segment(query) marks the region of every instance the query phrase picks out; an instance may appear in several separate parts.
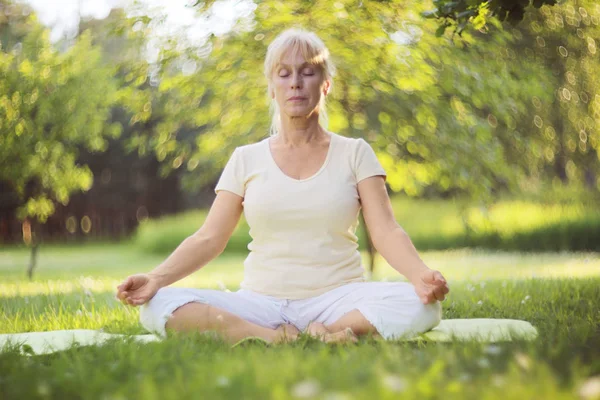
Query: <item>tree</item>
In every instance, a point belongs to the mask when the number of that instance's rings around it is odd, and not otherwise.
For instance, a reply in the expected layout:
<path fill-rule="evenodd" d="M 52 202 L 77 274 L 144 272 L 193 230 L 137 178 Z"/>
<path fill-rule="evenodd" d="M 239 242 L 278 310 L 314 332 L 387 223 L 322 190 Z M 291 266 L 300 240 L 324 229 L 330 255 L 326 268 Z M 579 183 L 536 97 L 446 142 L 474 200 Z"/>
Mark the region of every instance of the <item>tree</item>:
<path fill-rule="evenodd" d="M 572 181 L 583 182 L 596 193 L 600 192 L 600 102 L 600 83 L 597 72 L 600 68 L 598 57 L 597 40 L 600 34 L 600 9 L 594 0 L 576 0 L 553 7 L 544 7 L 527 15 L 522 24 L 515 28 L 514 33 L 519 39 L 515 44 L 516 55 L 547 69 L 553 82 L 544 98 L 534 98 L 532 103 L 534 107 L 531 126 L 540 139 L 530 153 L 533 176 L 551 176 L 561 183 Z"/>
<path fill-rule="evenodd" d="M 99 151 L 104 149 L 107 137 L 117 137 L 120 133 L 120 125 L 109 125 L 105 123 L 110 114 L 110 109 L 116 98 L 116 87 L 112 78 L 113 70 L 100 64 L 100 52 L 92 46 L 90 35 L 84 34 L 79 37 L 71 48 L 61 54 L 50 43 L 48 30 L 40 26 L 32 13 L 24 22 L 26 28 L 23 37 L 10 49 L 4 47 L 0 53 L 0 180 L 6 181 L 21 199 L 22 205 L 17 212 L 24 221 L 25 241 L 32 246 L 32 260 L 28 273 L 30 279 L 35 265 L 35 256 L 40 239 L 36 233 L 36 225 L 43 222 L 53 213 L 55 201 L 66 205 L 72 192 L 89 189 L 92 181 L 91 173 L 85 165 L 78 165 L 76 161 L 78 146 L 85 146 L 88 150 Z M 3 24 L 2 28 L 6 34 L 7 25 Z"/>

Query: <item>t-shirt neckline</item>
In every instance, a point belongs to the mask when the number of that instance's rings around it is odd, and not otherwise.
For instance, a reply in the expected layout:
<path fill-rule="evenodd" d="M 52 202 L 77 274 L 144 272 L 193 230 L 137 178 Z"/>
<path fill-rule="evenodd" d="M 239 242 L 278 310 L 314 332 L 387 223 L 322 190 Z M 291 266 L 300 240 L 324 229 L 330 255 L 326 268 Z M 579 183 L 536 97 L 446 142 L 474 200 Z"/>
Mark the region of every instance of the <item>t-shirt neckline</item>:
<path fill-rule="evenodd" d="M 291 181 L 297 183 L 305 182 L 313 179 L 317 177 L 325 169 L 328 164 L 331 157 L 332 151 L 334 144 L 334 138 L 336 134 L 332 132 L 329 133 L 330 141 L 327 153 L 326 158 L 319 170 L 311 176 L 307 178 L 303 179 L 296 179 L 291 177 L 284 173 L 281 169 L 277 164 L 271 152 L 270 145 L 270 137 L 268 137 L 264 140 L 267 156 L 273 166 L 282 176 Z"/>

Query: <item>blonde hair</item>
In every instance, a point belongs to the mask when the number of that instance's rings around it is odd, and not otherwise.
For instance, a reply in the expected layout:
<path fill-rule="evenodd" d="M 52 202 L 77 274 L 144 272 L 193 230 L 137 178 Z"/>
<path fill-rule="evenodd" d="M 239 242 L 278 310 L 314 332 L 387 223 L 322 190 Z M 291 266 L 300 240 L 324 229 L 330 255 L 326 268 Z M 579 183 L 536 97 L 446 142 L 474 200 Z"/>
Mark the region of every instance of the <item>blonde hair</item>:
<path fill-rule="evenodd" d="M 321 68 L 324 74 L 324 81 L 328 79 L 331 81 L 335 73 L 335 68 L 329 57 L 329 52 L 322 40 L 315 33 L 297 28 L 291 28 L 281 33 L 272 41 L 268 47 L 264 65 L 264 73 L 268 83 L 267 95 L 269 95 L 272 82 L 272 75 L 274 70 L 281 60 L 285 53 L 289 50 L 293 52 L 300 52 L 306 61 Z M 270 135 L 276 135 L 279 130 L 281 122 L 279 107 L 275 99 L 270 99 L 271 122 Z M 326 110 L 325 96 L 321 96 L 319 107 L 319 121 L 326 129 L 328 125 L 328 118 Z"/>

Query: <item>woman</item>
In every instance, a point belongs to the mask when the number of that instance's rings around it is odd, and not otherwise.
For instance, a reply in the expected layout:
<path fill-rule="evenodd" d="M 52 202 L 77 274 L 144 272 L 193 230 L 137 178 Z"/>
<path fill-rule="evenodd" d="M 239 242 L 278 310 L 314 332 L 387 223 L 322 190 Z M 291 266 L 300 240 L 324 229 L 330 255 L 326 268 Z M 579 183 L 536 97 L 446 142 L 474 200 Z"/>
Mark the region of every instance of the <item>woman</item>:
<path fill-rule="evenodd" d="M 264 66 L 273 113 L 271 136 L 261 141 L 236 148 L 224 169 L 215 189 L 217 196 L 202 227 L 187 239 L 160 265 L 149 273 L 130 276 L 118 288 L 117 297 L 124 303 L 140 307 L 140 321 L 144 327 L 163 336 L 169 331 L 216 331 L 229 341 L 237 341 L 254 335 L 274 343 L 295 339 L 302 330 L 327 342 L 356 341 L 357 335 L 370 334 L 388 339 L 417 334 L 437 326 L 441 319 L 441 304 L 449 290 L 442 274 L 427 267 L 419 257 L 407 234 L 396 222 L 385 186 L 386 174 L 369 144 L 362 139 L 348 138 L 326 130 L 319 121 L 326 126 L 325 99 L 330 91 L 334 72 L 327 48 L 314 33 L 291 28 L 280 35 L 269 45 Z M 251 242 L 248 246 L 250 252 L 244 263 L 244 278 L 237 292 L 171 287 L 167 286 L 201 268 L 223 251 L 243 211 L 250 228 Z M 365 282 L 355 233 L 360 207 L 375 247 L 391 266 L 407 277 L 410 282 Z"/>

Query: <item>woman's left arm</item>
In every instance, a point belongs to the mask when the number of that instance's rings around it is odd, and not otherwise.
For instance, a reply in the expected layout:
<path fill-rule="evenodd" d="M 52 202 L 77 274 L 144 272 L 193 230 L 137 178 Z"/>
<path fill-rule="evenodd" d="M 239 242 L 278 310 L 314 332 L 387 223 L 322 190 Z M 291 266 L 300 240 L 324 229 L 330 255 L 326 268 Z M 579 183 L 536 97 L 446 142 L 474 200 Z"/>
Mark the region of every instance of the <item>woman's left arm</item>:
<path fill-rule="evenodd" d="M 444 299 L 445 295 L 449 291 L 446 281 L 440 272 L 433 270 L 426 266 L 419 256 L 417 251 L 407 233 L 396 221 L 388 194 L 383 176 L 374 176 L 361 180 L 357 185 L 365 222 L 375 248 L 391 266 L 408 279 L 417 289 L 417 293 L 425 303 Z"/>

